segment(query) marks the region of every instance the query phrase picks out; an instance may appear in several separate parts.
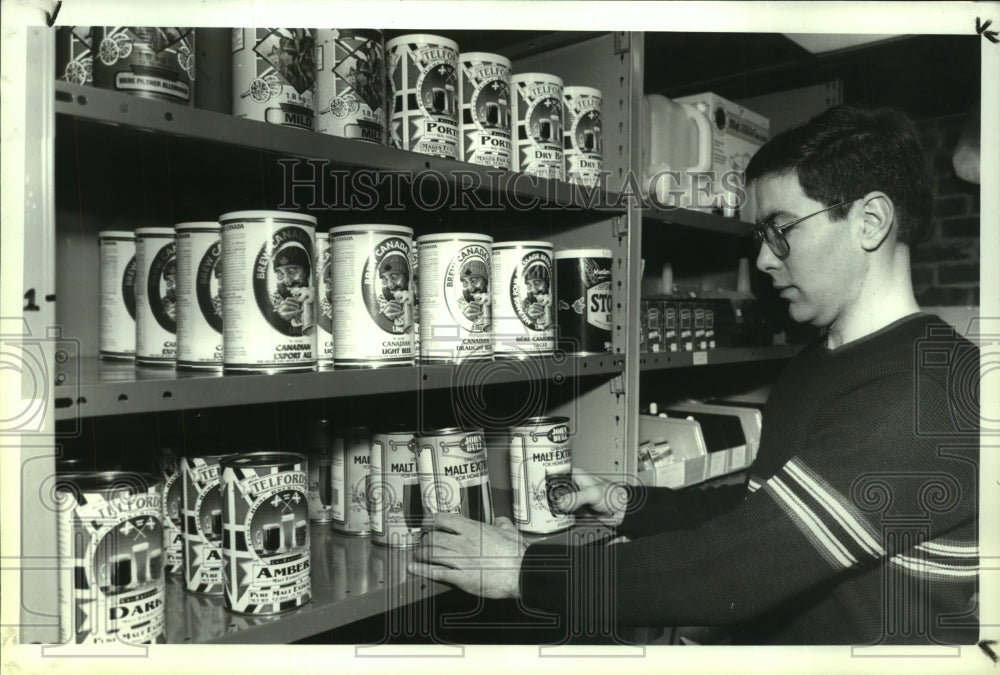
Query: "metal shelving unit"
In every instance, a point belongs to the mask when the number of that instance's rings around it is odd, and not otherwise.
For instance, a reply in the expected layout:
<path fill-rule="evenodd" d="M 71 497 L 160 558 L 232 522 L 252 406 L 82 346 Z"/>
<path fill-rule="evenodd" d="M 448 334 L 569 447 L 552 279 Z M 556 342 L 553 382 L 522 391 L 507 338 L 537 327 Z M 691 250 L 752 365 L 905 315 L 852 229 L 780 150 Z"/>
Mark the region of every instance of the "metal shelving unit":
<path fill-rule="evenodd" d="M 642 372 L 712 365 L 722 365 L 788 359 L 792 357 L 802 349 L 802 345 L 783 345 L 781 346 L 730 348 L 719 348 L 711 350 L 687 352 L 669 352 L 640 354 L 639 359 Z"/>

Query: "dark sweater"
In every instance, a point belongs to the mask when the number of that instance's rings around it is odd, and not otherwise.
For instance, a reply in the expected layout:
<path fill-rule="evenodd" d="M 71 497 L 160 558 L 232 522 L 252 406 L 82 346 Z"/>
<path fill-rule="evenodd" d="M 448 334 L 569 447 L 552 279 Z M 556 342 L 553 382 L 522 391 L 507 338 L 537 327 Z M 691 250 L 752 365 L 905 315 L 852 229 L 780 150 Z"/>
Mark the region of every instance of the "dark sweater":
<path fill-rule="evenodd" d="M 800 644 L 975 643 L 979 627 L 970 601 L 977 588 L 978 423 L 979 351 L 934 317 L 918 313 L 833 351 L 813 343 L 791 361 L 779 378 L 768 401 L 760 447 L 746 485 L 698 492 L 633 487 L 620 533 L 632 538 L 630 542 L 569 547 L 544 541 L 529 547 L 521 566 L 520 591 L 526 605 L 563 614 L 572 626 L 729 626 L 736 644 Z"/>

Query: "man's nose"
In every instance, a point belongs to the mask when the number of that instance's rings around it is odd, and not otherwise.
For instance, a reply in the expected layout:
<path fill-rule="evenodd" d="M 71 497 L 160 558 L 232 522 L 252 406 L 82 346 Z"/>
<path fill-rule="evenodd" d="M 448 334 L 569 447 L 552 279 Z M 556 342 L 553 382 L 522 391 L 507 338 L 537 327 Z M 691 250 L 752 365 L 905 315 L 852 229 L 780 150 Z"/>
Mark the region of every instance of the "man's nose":
<path fill-rule="evenodd" d="M 756 258 L 755 265 L 759 271 L 767 273 L 778 268 L 781 264 L 781 262 L 769 247 L 766 242 L 761 242 L 758 253 Z"/>

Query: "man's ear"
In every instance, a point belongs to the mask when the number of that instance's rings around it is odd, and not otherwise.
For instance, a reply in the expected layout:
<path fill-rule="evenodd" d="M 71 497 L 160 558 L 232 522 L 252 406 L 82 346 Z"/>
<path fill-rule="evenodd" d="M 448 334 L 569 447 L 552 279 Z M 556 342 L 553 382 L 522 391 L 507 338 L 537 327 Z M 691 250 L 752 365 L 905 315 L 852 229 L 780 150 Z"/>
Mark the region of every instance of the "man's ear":
<path fill-rule="evenodd" d="M 862 247 L 867 251 L 873 251 L 879 248 L 887 239 L 895 224 L 895 207 L 890 197 L 883 192 L 875 191 L 864 196 L 860 201 L 861 214 L 860 239 Z"/>

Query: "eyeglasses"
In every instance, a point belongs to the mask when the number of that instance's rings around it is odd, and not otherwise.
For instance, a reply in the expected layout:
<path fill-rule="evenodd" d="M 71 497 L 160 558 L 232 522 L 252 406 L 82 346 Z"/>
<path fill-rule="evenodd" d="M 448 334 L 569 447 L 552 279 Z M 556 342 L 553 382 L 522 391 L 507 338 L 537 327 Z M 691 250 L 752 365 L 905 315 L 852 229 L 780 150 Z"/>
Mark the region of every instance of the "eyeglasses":
<path fill-rule="evenodd" d="M 785 260 L 790 253 L 790 246 L 787 240 L 785 233 L 796 225 L 808 219 L 820 214 L 851 203 L 860 198 L 854 198 L 830 206 L 790 222 L 780 225 L 775 225 L 772 218 L 766 220 L 751 228 L 751 232 L 757 245 L 766 242 L 769 248 L 779 260 Z"/>

